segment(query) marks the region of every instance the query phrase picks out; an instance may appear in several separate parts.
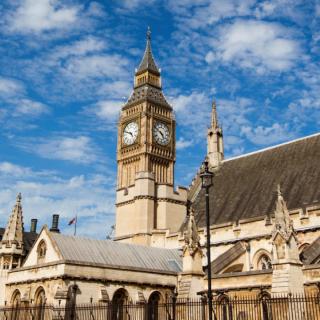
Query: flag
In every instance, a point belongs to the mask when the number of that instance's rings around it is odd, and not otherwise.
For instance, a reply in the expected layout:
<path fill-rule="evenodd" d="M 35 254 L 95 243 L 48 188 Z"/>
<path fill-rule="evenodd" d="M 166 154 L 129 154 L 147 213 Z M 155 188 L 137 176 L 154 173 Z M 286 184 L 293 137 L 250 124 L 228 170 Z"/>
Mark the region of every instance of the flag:
<path fill-rule="evenodd" d="M 75 217 L 69 221 L 68 225 L 72 225 L 72 224 L 76 223 L 77 219 L 77 217 Z"/>

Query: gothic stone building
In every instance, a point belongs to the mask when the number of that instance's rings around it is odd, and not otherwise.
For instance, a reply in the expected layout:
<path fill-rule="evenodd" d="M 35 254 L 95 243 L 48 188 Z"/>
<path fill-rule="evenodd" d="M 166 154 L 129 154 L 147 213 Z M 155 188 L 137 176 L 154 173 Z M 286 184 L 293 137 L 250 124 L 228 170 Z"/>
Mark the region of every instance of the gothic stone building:
<path fill-rule="evenodd" d="M 45 225 L 37 235 L 34 227 L 30 233 L 24 232 L 21 199 L 20 194 L 5 229 L 0 229 L 0 304 L 8 303 L 40 304 L 46 299 L 47 303 L 67 303 L 72 296 L 80 303 L 122 299 L 129 301 L 147 301 L 151 299 L 164 299 L 176 290 L 179 297 L 193 297 L 207 289 L 205 254 L 206 235 L 205 230 L 205 196 L 200 184 L 199 169 L 189 188 L 174 187 L 175 143 L 175 120 L 173 111 L 162 91 L 161 75 L 152 55 L 150 36 L 148 32 L 146 49 L 140 65 L 135 74 L 133 92 L 121 111 L 118 127 L 117 161 L 118 167 L 116 198 L 116 233 L 113 241 L 105 240 L 84 239 L 60 234 L 57 225 L 49 230 Z M 207 159 L 214 174 L 213 186 L 210 190 L 212 285 L 215 294 L 257 296 L 263 294 L 271 295 L 307 292 L 318 292 L 320 277 L 320 133 L 311 136 L 234 158 L 224 159 L 223 132 L 218 123 L 216 105 L 213 103 L 207 138 Z"/>

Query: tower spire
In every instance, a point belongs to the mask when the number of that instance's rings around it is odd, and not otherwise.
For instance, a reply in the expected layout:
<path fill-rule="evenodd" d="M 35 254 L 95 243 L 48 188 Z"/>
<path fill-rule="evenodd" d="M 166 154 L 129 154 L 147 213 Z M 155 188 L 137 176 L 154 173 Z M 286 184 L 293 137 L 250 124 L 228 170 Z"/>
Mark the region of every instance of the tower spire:
<path fill-rule="evenodd" d="M 212 104 L 211 122 L 211 127 L 216 129 L 217 128 L 219 127 L 218 122 L 216 106 L 216 102 L 214 98 Z"/>
<path fill-rule="evenodd" d="M 208 127 L 207 140 L 207 156 L 209 159 L 209 166 L 214 167 L 218 166 L 223 159 L 224 157 L 223 134 L 222 129 L 219 125 L 218 120 L 216 103 L 215 98 L 212 103 L 211 116 L 211 123 L 209 129 Z"/>
<path fill-rule="evenodd" d="M 22 207 L 21 202 L 22 196 L 21 198 L 21 193 L 19 193 L 16 198 L 16 202 L 11 214 L 2 239 L 2 243 L 5 243 L 10 246 L 14 243 L 15 243 L 17 247 L 22 247 L 23 243 L 23 230 L 24 232 L 23 222 Z"/>
<path fill-rule="evenodd" d="M 136 72 L 136 76 L 137 76 L 147 71 L 157 76 L 160 76 L 160 72 L 154 60 L 151 47 L 151 31 L 150 27 L 148 27 L 146 35 L 146 46 L 143 57 L 140 64 L 138 69 Z"/>

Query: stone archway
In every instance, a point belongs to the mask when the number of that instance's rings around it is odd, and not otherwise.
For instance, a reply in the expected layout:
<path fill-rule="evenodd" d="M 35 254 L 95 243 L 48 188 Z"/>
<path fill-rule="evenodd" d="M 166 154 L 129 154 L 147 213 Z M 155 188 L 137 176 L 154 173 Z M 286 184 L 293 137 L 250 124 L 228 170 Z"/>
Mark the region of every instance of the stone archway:
<path fill-rule="evenodd" d="M 152 292 L 150 296 L 149 296 L 147 308 L 147 319 L 150 320 L 158 320 L 160 319 L 159 310 L 159 304 L 161 301 L 161 296 L 160 292 L 156 291 L 155 291 L 153 292 Z"/>
<path fill-rule="evenodd" d="M 45 308 L 46 300 L 45 289 L 44 291 L 43 287 L 39 287 L 36 291 L 34 300 L 35 310 L 35 320 L 44 320 L 45 318 Z"/>
<path fill-rule="evenodd" d="M 122 288 L 117 290 L 116 291 L 113 296 L 112 301 L 112 320 L 126 320 L 127 318 L 126 305 L 128 302 L 129 293 L 124 289 Z"/>

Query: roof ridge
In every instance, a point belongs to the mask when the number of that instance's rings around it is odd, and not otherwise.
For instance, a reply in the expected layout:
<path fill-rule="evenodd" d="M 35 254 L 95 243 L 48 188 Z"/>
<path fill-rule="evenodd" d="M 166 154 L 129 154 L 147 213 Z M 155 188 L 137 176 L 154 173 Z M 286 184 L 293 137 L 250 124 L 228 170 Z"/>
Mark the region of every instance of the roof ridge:
<path fill-rule="evenodd" d="M 234 160 L 245 157 L 260 153 L 280 147 L 293 143 L 299 142 L 300 141 L 318 136 L 320 136 L 320 132 L 317 133 L 302 137 L 292 140 L 275 145 L 271 146 L 258 150 L 254 151 L 244 154 L 236 156 L 226 159 L 223 160 L 222 163 Z"/>
<path fill-rule="evenodd" d="M 176 251 L 180 249 L 176 248 L 177 249 L 172 248 L 164 248 L 148 246 L 141 245 L 137 244 L 125 243 L 107 239 L 99 239 L 91 238 L 83 236 L 78 236 L 70 235 L 59 233 L 57 233 L 49 231 L 54 237 L 56 236 L 60 237 L 59 236 L 71 238 L 75 240 L 80 240 L 78 241 L 84 240 L 97 241 L 102 242 L 115 244 L 120 245 L 133 247 L 137 247 L 141 248 L 141 247 L 145 248 L 161 250 L 170 250 L 168 251 L 174 250 Z"/>

